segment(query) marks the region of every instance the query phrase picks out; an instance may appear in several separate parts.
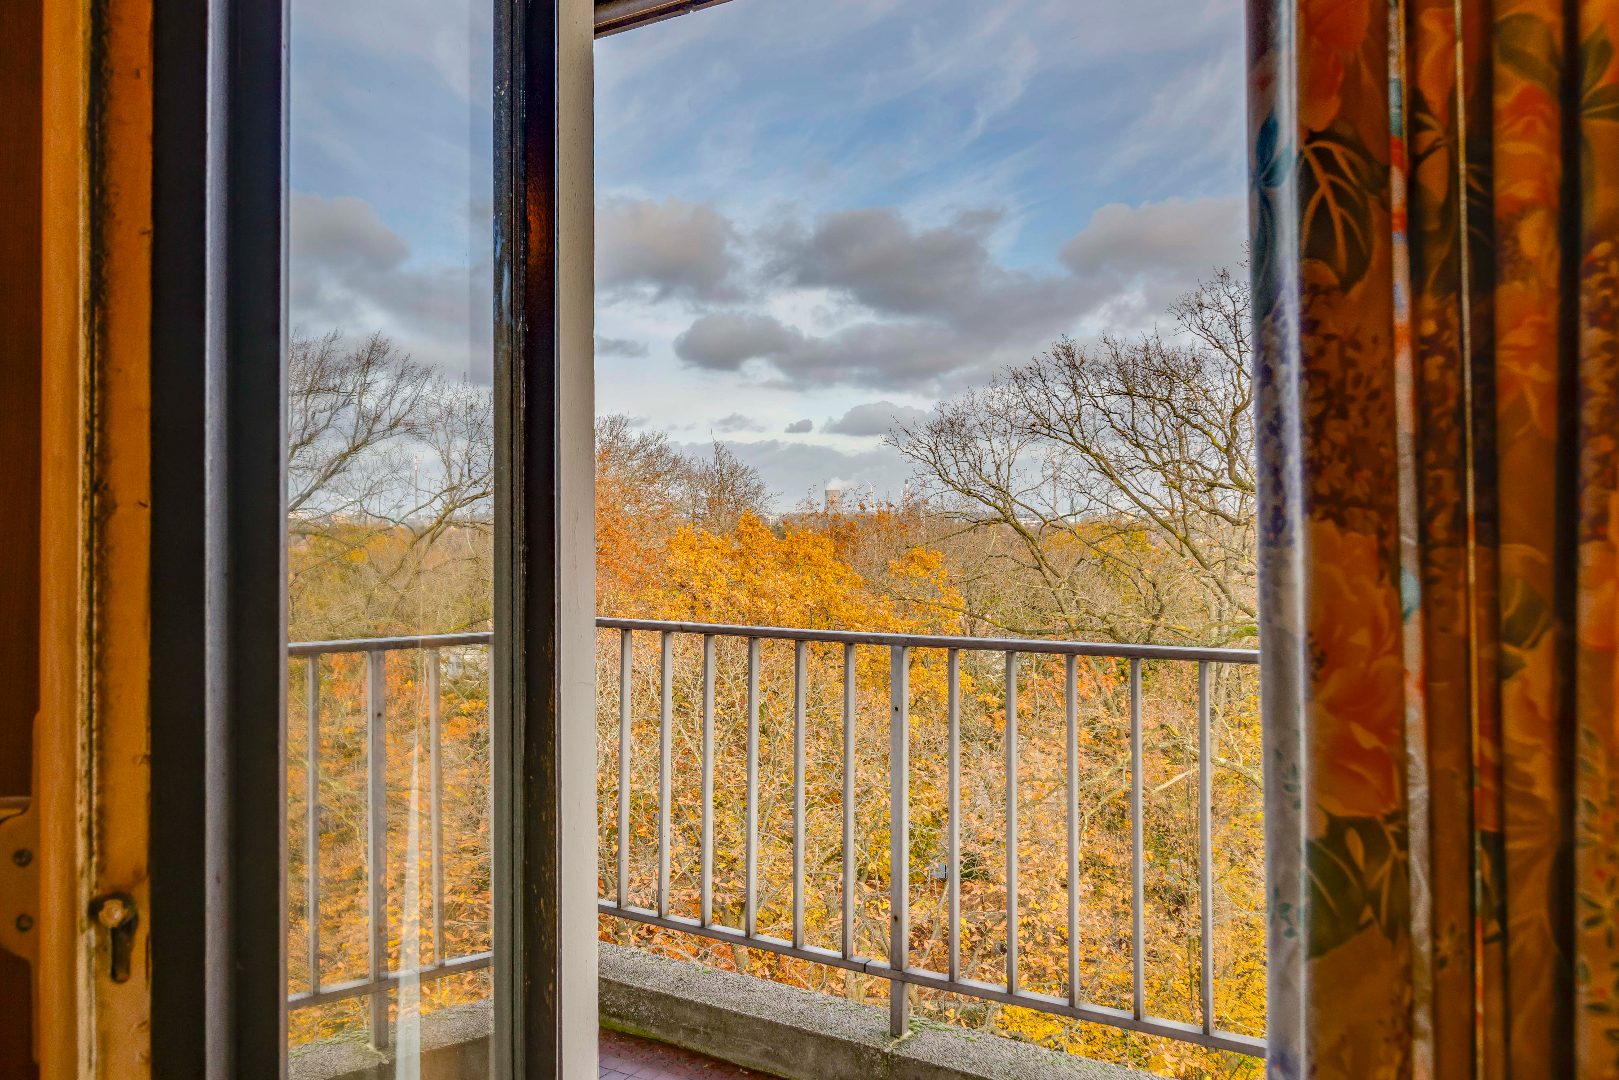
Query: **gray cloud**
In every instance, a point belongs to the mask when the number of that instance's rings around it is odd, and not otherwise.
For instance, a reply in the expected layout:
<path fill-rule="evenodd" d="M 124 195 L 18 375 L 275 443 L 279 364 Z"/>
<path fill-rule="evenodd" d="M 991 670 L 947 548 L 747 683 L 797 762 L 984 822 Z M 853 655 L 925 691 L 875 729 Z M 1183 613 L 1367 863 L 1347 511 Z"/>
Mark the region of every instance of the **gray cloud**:
<path fill-rule="evenodd" d="M 812 420 L 805 419 L 788 424 L 784 430 L 788 434 L 802 434 L 807 433 L 813 430 L 814 424 Z"/>
<path fill-rule="evenodd" d="M 677 356 L 689 363 L 707 369 L 737 371 L 748 359 L 787 357 L 805 344 L 803 334 L 787 328 L 772 316 L 743 316 L 723 314 L 700 317 L 688 330 L 675 337 L 674 348 Z"/>
<path fill-rule="evenodd" d="M 1142 286 L 1141 304 L 1152 314 L 1160 313 L 1169 300 L 1216 267 L 1232 267 L 1242 256 L 1246 223 L 1245 200 L 1234 196 L 1220 199 L 1172 200 L 1132 208 L 1123 204 L 1108 204 L 1096 210 L 1084 230 L 1064 243 L 1059 250 L 1059 259 L 1076 277 Z"/>
<path fill-rule="evenodd" d="M 1001 282 L 990 282 L 997 275 L 985 243 L 1003 215 L 993 210 L 958 214 L 949 226 L 916 231 L 892 208 L 868 208 L 823 215 L 809 231 L 792 225 L 775 233 L 773 270 L 792 285 L 838 289 L 872 310 L 897 315 L 938 315 L 953 311 L 964 297 L 973 297 Z"/>
<path fill-rule="evenodd" d="M 822 338 L 809 337 L 771 316 L 710 315 L 702 317 L 675 339 L 675 355 L 691 365 L 711 370 L 738 371 L 748 360 L 763 360 L 781 374 L 783 383 L 792 387 L 843 384 L 896 388 L 924 385 L 943 372 L 958 370 L 982 356 L 948 327 L 925 324 L 865 322 Z"/>
<path fill-rule="evenodd" d="M 737 236 L 733 225 L 710 205 L 671 198 L 664 201 L 609 199 L 597 205 L 595 242 L 597 288 L 609 293 L 649 289 L 654 300 L 680 299 L 703 302 L 740 300 L 742 294 L 731 280 L 739 264 L 731 248 Z"/>
<path fill-rule="evenodd" d="M 395 270 L 409 256 L 410 250 L 406 241 L 383 223 L 369 203 L 353 196 L 340 196 L 329 199 L 294 191 L 291 198 L 289 241 L 297 259 L 330 270 L 359 269 L 374 272 Z"/>
<path fill-rule="evenodd" d="M 838 419 L 829 419 L 823 430 L 828 433 L 865 437 L 885 435 L 898 426 L 911 426 L 925 420 L 929 414 L 927 410 L 897 405 L 889 401 L 884 400 L 855 406 Z"/>
<path fill-rule="evenodd" d="M 872 208 L 822 215 L 810 228 L 791 223 L 761 234 L 766 281 L 778 289 L 823 289 L 871 313 L 872 318 L 817 337 L 763 314 L 712 314 L 701 317 L 675 341 L 675 354 L 691 366 L 736 372 L 750 361 L 762 361 L 788 387 L 837 384 L 937 393 L 950 382 L 1035 353 L 1059 334 L 1085 326 L 1128 333 L 1149 327 L 1162 316 L 1167 302 L 1215 267 L 1233 265 L 1241 255 L 1244 203 L 1233 198 L 1105 206 L 1059 252 L 1065 274 L 1009 270 L 995 261 L 988 244 L 1001 215 L 992 209 L 959 214 L 946 226 L 919 230 L 891 208 Z"/>
<path fill-rule="evenodd" d="M 596 335 L 594 339 L 594 355 L 600 356 L 632 358 L 645 357 L 649 352 L 648 343 L 631 339 L 613 338 Z"/>
<path fill-rule="evenodd" d="M 733 434 L 743 432 L 760 432 L 768 430 L 767 426 L 761 423 L 752 417 L 739 413 L 733 413 L 712 422 L 711 428 L 723 434 Z"/>
<path fill-rule="evenodd" d="M 987 246 L 1003 215 L 994 209 L 958 213 L 947 226 L 917 230 L 892 208 L 869 208 L 820 216 L 811 230 L 790 227 L 779 230 L 771 239 L 774 252 L 769 266 L 778 280 L 793 286 L 829 289 L 885 318 L 910 320 L 912 348 L 939 349 L 941 344 L 925 331 L 942 328 L 969 353 L 981 355 L 1015 337 L 1045 334 L 1066 324 L 1088 299 L 1083 285 L 1068 276 L 1007 270 L 996 263 Z M 850 335 L 844 344 L 847 350 L 874 344 L 886 352 L 907 353 L 890 331 L 875 343 L 865 334 Z M 958 363 L 954 350 L 947 349 L 926 365 L 947 371 Z"/>
<path fill-rule="evenodd" d="M 491 359 L 489 333 L 492 288 L 489 262 L 481 260 L 474 265 L 426 264 L 413 258 L 409 243 L 384 223 L 369 202 L 346 195 L 329 199 L 293 191 L 289 209 L 289 303 L 292 322 L 316 332 L 332 327 L 356 334 L 382 330 L 416 358 L 482 381 L 489 379 Z"/>

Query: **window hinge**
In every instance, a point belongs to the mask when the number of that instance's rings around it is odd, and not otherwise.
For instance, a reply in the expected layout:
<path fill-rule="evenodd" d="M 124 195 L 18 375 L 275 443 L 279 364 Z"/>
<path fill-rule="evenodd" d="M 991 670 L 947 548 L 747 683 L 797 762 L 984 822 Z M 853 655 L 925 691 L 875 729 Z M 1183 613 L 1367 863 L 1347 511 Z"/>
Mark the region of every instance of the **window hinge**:
<path fill-rule="evenodd" d="M 38 819 L 31 800 L 26 797 L 8 797 L 0 802 L 0 828 L 0 948 L 33 963 L 37 962 L 37 922 L 39 899 Z"/>

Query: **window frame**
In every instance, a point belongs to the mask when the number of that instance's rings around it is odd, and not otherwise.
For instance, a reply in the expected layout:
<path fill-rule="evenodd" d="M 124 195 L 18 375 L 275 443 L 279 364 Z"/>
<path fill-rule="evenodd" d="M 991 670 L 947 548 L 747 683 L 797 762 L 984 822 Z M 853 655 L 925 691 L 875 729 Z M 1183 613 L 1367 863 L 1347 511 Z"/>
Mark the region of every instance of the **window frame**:
<path fill-rule="evenodd" d="M 285 420 L 288 0 L 155 0 L 153 12 L 150 665 L 152 1072 L 167 1077 L 286 1077 L 286 673 Z M 596 1074 L 596 889 L 594 795 L 593 117 L 592 40 L 724 0 L 495 0 L 495 244 L 496 588 L 492 726 L 495 832 L 493 859 L 494 1001 L 490 1075 L 507 1080 Z"/>

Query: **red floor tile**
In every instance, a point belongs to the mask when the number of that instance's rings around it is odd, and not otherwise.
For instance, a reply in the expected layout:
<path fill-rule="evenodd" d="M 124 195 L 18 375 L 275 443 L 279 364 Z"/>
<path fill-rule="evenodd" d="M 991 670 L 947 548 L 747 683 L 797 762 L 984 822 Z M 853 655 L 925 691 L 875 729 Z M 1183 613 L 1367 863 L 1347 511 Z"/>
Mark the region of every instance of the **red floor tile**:
<path fill-rule="evenodd" d="M 599 1033 L 599 1080 L 740 1080 L 744 1078 L 764 1078 L 768 1075 L 739 1067 L 670 1045 L 610 1031 L 604 1028 Z"/>

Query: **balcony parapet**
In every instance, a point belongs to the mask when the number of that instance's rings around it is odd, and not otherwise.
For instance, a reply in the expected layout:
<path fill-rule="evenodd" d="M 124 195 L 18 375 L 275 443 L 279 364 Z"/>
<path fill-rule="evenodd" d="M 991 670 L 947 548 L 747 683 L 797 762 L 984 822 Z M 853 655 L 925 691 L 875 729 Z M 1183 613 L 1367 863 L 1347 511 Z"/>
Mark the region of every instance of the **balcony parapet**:
<path fill-rule="evenodd" d="M 888 1010 L 749 976 L 660 957 L 612 943 L 599 944 L 599 1014 L 602 1027 L 663 1042 L 746 1068 L 791 1080 L 1138 1080 L 1149 1074 L 997 1036 L 915 1020 L 900 1039 L 890 1037 Z M 467 1080 L 488 1076 L 489 1002 L 449 1007 L 421 1018 L 421 1077 Z M 290 1062 L 290 1080 L 393 1080 L 395 1049 L 376 1051 L 350 1040 L 295 1050 Z"/>
<path fill-rule="evenodd" d="M 1135 1080 L 1151 1075 L 1002 1037 L 912 1019 L 907 1033 L 896 1040 L 889 1033 L 889 1010 L 745 975 L 652 955 L 629 947 L 603 942 L 599 947 L 599 998 L 601 1026 L 677 1045 L 746 1068 L 794 1080 Z"/>

